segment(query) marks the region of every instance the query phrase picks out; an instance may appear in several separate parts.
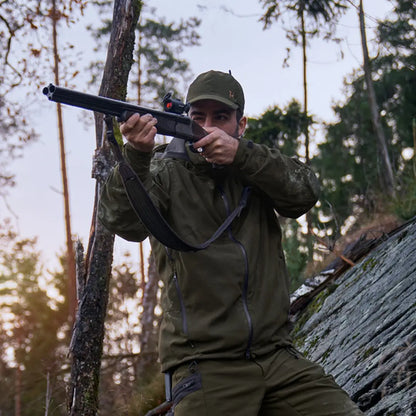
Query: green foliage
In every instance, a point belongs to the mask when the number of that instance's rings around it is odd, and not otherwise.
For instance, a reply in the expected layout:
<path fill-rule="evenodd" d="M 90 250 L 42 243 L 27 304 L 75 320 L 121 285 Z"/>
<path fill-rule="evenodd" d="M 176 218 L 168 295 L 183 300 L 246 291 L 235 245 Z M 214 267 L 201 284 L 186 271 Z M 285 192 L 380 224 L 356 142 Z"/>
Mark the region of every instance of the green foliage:
<path fill-rule="evenodd" d="M 199 46 L 199 36 L 197 29 L 201 23 L 199 19 L 192 17 L 186 20 L 182 20 L 178 23 L 174 22 L 169 22 L 164 18 L 156 18 L 156 9 L 143 7 L 137 30 L 137 47 L 135 59 L 136 63 L 132 68 L 131 77 L 131 90 L 136 90 L 140 104 L 148 104 L 156 101 L 160 103 L 167 92 L 172 92 L 174 96 L 180 97 L 190 79 L 191 73 L 189 63 L 180 57 L 185 47 Z M 91 29 L 98 40 L 106 39 L 110 33 L 112 21 L 105 17 L 102 28 L 96 29 Z M 92 82 L 96 82 L 102 71 L 103 62 L 94 62 L 90 67 L 93 74 Z M 106 13 L 107 7 L 112 5 L 108 2 L 95 2 L 101 12 Z M 152 16 L 146 18 L 146 14 Z"/>
<path fill-rule="evenodd" d="M 378 179 L 380 166 L 376 140 L 372 125 L 363 73 L 357 71 L 346 84 L 347 102 L 337 105 L 334 109 L 339 121 L 327 126 L 326 141 L 319 145 L 319 153 L 311 162 L 321 178 L 323 185 L 322 200 L 330 203 L 322 205 L 322 214 L 332 219 L 328 227 L 335 227 L 335 218 L 341 225 L 351 215 L 357 216 L 361 214 L 369 215 L 392 204 L 383 198 L 384 190 Z M 414 53 L 407 48 L 414 46 L 413 41 L 404 36 L 403 30 L 415 31 L 415 11 L 407 1 L 397 1 L 397 9 L 401 12 L 391 16 L 397 19 L 379 24 L 380 36 L 385 46 L 385 52 L 371 61 L 374 75 L 374 87 L 380 111 L 381 121 L 388 144 L 388 148 L 397 180 L 401 187 L 398 191 L 400 195 L 399 200 L 403 197 L 403 189 L 412 190 L 409 172 L 411 161 L 406 160 L 401 156 L 404 149 L 413 147 L 412 121 L 416 113 L 416 97 L 413 90 L 416 85 L 416 72 L 412 69 L 416 64 Z M 401 216 L 408 217 L 413 211 L 414 200 L 409 197 L 407 207 L 397 208 Z M 408 213 L 400 212 L 403 208 Z"/>
<path fill-rule="evenodd" d="M 308 261 L 307 242 L 306 235 L 302 234 L 300 225 L 296 220 L 287 220 L 283 222 L 283 235 L 282 242 L 284 250 L 287 268 L 290 279 L 290 292 L 292 293 L 304 282 L 304 271 Z"/>
<path fill-rule="evenodd" d="M 39 283 L 45 276 L 39 261 L 39 253 L 35 248 L 36 241 L 28 239 L 19 240 L 16 234 L 7 229 L 2 230 L 0 237 L 0 329 L 0 371 L 5 377 L 1 377 L 1 382 L 5 387 L 1 392 L 8 392 L 0 397 L 0 413 L 10 414 L 10 402 L 13 403 L 13 397 L 17 396 L 21 405 L 21 414 L 29 416 L 43 415 L 46 401 L 47 377 L 51 379 L 52 391 L 49 403 L 55 414 L 65 414 L 60 409 L 65 400 L 65 394 L 61 372 L 65 361 L 63 356 L 62 343 L 68 340 L 65 335 L 64 325 L 68 315 L 66 304 L 52 299 L 45 289 L 41 288 Z M 64 279 L 64 273 L 55 275 L 56 280 Z M 62 297 L 62 292 L 56 298 Z M 54 285 L 50 284 L 50 291 Z"/>
<path fill-rule="evenodd" d="M 139 24 L 138 29 L 140 41 L 138 55 L 143 68 L 139 69 L 144 72 L 144 80 L 137 76 L 136 86 L 140 81 L 142 90 L 141 97 L 148 97 L 155 94 L 151 99 L 160 100 L 169 91 L 173 92 L 173 96 L 179 96 L 178 84 L 184 87 L 189 79 L 190 71 L 189 64 L 186 60 L 179 58 L 185 47 L 195 46 L 199 44 L 199 36 L 196 30 L 201 22 L 194 17 L 185 21 L 181 21 L 177 25 L 162 18 L 158 21 L 151 19 L 147 19 L 143 24 Z M 181 82 L 177 83 L 179 78 L 181 78 Z"/>
<path fill-rule="evenodd" d="M 245 137 L 255 142 L 265 144 L 271 147 L 279 148 L 284 154 L 291 155 L 295 155 L 299 153 L 300 143 L 300 135 L 305 132 L 306 127 L 314 122 L 311 116 L 306 118 L 298 101 L 292 100 L 283 110 L 276 106 L 270 108 L 263 113 L 259 119 L 251 118 L 248 119 L 248 126 Z"/>
<path fill-rule="evenodd" d="M 395 49 L 389 53 L 400 52 L 398 58 L 401 62 L 406 61 L 406 58 L 415 58 L 410 55 L 403 53 L 403 49 L 410 53 L 416 49 L 416 34 L 414 22 L 416 18 L 416 12 L 414 0 L 396 0 L 395 3 L 394 10 L 391 16 L 396 19 L 390 19 L 379 23 L 378 32 L 380 42 L 390 48 Z"/>
<path fill-rule="evenodd" d="M 323 0 L 287 0 L 283 1 L 271 0 L 260 0 L 266 11 L 261 20 L 266 26 L 271 24 L 273 20 L 277 20 L 286 16 L 287 11 L 295 12 L 299 18 L 302 13 L 306 13 L 318 25 L 323 22 L 329 22 L 333 19 L 339 17 L 340 14 L 344 12 L 347 7 L 347 1 Z"/>
<path fill-rule="evenodd" d="M 347 8 L 348 1 L 343 1 L 327 0 L 323 1 L 319 0 L 286 0 L 282 1 L 274 0 L 259 0 L 266 12 L 259 21 L 262 21 L 265 29 L 271 26 L 273 22 L 281 21 L 286 32 L 287 38 L 296 46 L 302 43 L 301 37 L 304 29 L 303 25 L 307 19 L 307 37 L 321 36 L 325 39 L 331 39 L 337 42 L 340 41 L 334 35 L 337 21 Z M 290 14 L 295 14 L 297 18 L 295 26 L 289 18 Z M 289 20 L 289 25 L 285 22 Z"/>
<path fill-rule="evenodd" d="M 412 174 L 408 176 L 404 176 L 402 179 L 402 183 L 397 197 L 393 202 L 393 206 L 392 210 L 398 217 L 404 220 L 409 220 L 416 216 L 416 176 Z"/>

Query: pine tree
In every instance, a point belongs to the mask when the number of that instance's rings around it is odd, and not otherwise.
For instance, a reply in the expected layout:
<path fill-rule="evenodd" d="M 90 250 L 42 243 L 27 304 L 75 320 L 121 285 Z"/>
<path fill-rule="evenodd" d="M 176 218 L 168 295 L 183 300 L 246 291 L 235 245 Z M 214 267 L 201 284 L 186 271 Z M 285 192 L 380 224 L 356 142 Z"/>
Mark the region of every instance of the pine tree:
<path fill-rule="evenodd" d="M 0 413 L 11 414 L 13 408 L 14 414 L 23 415 L 43 416 L 46 404 L 57 414 L 64 414 L 65 389 L 63 379 L 66 364 L 64 348 L 68 341 L 67 306 L 65 300 L 66 282 L 64 269 L 60 272 L 47 277 L 40 262 L 40 255 L 36 248 L 36 240 L 19 239 L 17 235 L 5 227 L 0 236 L 0 334 L 0 366 L 2 393 L 0 400 Z M 55 300 L 38 283 L 49 279 L 48 289 L 55 292 Z M 49 383 L 49 393 L 47 398 L 47 379 Z"/>
<path fill-rule="evenodd" d="M 287 0 L 283 1 L 271 0 L 259 0 L 266 11 L 261 19 L 264 23 L 264 28 L 269 27 L 273 21 L 283 20 L 288 13 L 295 13 L 298 21 L 299 26 L 295 28 L 285 28 L 288 39 L 296 45 L 300 44 L 302 48 L 303 68 L 302 74 L 303 80 L 303 108 L 305 119 L 307 119 L 309 110 L 308 104 L 307 63 L 307 39 L 320 35 L 325 32 L 324 39 L 335 39 L 334 35 L 335 24 L 346 8 L 345 1 L 325 0 L 327 1 L 315 0 Z M 309 125 L 305 123 L 303 132 L 304 136 L 304 142 L 305 160 L 306 164 L 310 164 L 310 136 Z M 312 220 L 310 212 L 306 214 L 307 225 L 308 245 L 308 253 L 310 258 L 313 259 L 313 255 Z"/>

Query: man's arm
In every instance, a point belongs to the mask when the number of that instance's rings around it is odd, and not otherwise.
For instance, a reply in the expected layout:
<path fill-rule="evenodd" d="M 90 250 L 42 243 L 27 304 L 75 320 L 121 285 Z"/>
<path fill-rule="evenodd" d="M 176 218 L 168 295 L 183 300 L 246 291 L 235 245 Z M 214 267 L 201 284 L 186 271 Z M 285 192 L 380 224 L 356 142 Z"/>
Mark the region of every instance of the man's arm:
<path fill-rule="evenodd" d="M 278 149 L 270 148 L 264 145 L 257 144 L 241 138 L 233 164 L 241 173 L 246 181 L 261 191 L 271 199 L 277 212 L 283 216 L 293 218 L 297 218 L 305 213 L 314 206 L 318 199 L 320 186 L 318 180 L 312 170 L 297 159 L 288 157 L 282 154 Z"/>

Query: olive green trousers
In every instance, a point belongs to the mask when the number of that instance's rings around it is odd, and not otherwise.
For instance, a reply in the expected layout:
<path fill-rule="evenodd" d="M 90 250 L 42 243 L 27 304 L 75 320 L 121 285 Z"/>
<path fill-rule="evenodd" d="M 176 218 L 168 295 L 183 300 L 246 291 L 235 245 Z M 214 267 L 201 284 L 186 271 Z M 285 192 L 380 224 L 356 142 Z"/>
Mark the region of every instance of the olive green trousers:
<path fill-rule="evenodd" d="M 179 367 L 173 372 L 173 406 L 170 415 L 181 416 L 230 416 L 234 415 L 245 416 L 354 416 L 363 415 L 356 405 L 336 383 L 332 377 L 325 374 L 320 366 L 306 359 L 292 348 L 281 348 L 272 354 L 251 360 L 221 361 L 208 360 L 190 363 Z"/>

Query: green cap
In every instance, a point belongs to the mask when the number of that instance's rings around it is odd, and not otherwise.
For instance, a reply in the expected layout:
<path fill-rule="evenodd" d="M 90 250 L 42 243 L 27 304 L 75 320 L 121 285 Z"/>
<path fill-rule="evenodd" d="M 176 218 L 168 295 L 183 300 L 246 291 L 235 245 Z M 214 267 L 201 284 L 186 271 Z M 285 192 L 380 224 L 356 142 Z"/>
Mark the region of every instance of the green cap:
<path fill-rule="evenodd" d="M 189 87 L 186 102 L 191 104 L 201 100 L 208 99 L 218 101 L 225 104 L 235 110 L 239 109 L 244 113 L 244 102 L 245 104 L 243 89 L 237 80 L 229 73 L 212 70 L 201 74 L 193 81 Z"/>

